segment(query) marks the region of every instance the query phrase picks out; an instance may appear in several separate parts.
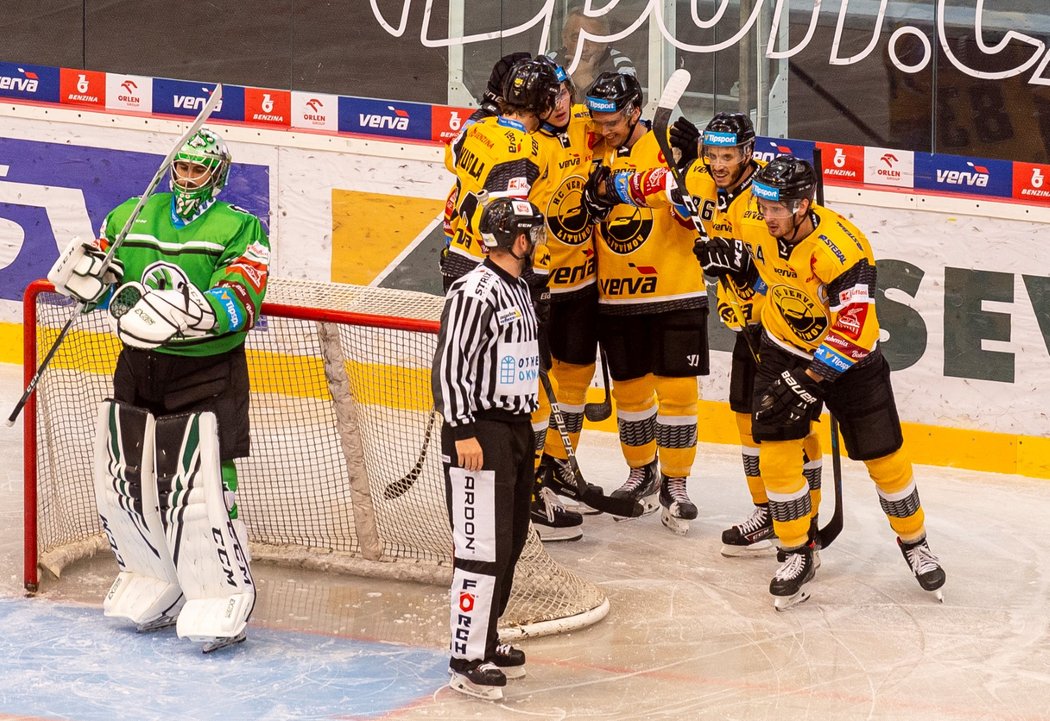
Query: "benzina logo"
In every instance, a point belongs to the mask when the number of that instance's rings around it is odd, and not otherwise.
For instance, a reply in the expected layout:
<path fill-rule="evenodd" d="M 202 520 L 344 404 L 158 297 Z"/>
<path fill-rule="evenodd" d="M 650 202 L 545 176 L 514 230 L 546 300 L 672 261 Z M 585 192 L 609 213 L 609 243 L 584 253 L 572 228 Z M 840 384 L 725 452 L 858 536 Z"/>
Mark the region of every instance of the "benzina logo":
<path fill-rule="evenodd" d="M 13 90 L 31 93 L 35 93 L 39 87 L 38 75 L 32 71 L 28 71 L 22 68 L 18 68 L 18 72 L 24 77 L 8 76 L 0 76 L 0 90 Z"/>
<path fill-rule="evenodd" d="M 359 113 L 359 126 L 381 129 L 388 129 L 402 131 L 407 130 L 409 126 L 409 115 L 408 111 L 396 108 L 388 105 L 388 109 L 394 116 L 366 113 Z"/>
<path fill-rule="evenodd" d="M 1045 178 L 1041 168 L 1034 167 L 1030 178 L 1027 187 L 1022 187 L 1019 194 L 1026 196 L 1044 198 L 1050 198 L 1050 189 L 1044 188 Z"/>
<path fill-rule="evenodd" d="M 972 168 L 974 172 L 939 169 L 936 172 L 936 176 L 937 182 L 953 185 L 976 187 L 987 187 L 989 182 L 990 174 L 988 168 L 967 161 L 966 165 Z"/>

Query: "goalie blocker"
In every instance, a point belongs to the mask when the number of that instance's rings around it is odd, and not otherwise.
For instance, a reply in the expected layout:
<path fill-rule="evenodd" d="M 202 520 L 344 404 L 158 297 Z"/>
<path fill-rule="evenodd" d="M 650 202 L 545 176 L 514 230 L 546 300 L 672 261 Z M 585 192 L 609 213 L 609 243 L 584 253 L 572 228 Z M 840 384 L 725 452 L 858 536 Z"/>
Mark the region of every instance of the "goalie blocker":
<path fill-rule="evenodd" d="M 243 640 L 245 626 L 254 606 L 255 592 L 250 569 L 244 521 L 229 518 L 233 494 L 225 491 L 221 476 L 217 420 L 212 412 L 169 415 L 155 419 L 148 411 L 108 399 L 99 409 L 95 450 L 95 491 L 100 519 L 121 569 L 104 602 L 104 615 L 130 619 L 142 631 L 176 624 L 178 636 L 203 643 L 205 652 Z"/>

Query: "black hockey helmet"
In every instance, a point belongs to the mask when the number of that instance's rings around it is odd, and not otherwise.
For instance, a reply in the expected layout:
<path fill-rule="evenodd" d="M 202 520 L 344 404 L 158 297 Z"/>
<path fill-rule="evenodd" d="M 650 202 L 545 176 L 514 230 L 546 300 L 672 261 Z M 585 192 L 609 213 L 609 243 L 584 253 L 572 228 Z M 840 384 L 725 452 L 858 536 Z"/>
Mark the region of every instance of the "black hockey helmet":
<path fill-rule="evenodd" d="M 621 111 L 628 111 L 633 108 L 642 106 L 642 90 L 638 80 L 634 75 L 607 71 L 600 74 L 594 81 L 586 93 L 586 105 L 591 112 L 607 113 Z"/>
<path fill-rule="evenodd" d="M 702 138 L 702 145 L 714 147 L 740 147 L 743 154 L 749 159 L 753 151 L 756 136 L 752 122 L 746 114 L 738 112 L 720 112 L 714 116 L 705 128 Z"/>
<path fill-rule="evenodd" d="M 522 60 L 512 67 L 504 82 L 502 97 L 505 105 L 509 108 L 533 113 L 542 117 L 553 108 L 559 91 L 560 82 L 557 77 L 554 64 L 536 59 Z"/>
<path fill-rule="evenodd" d="M 812 202 L 815 194 L 817 178 L 813 165 L 807 161 L 791 155 L 779 155 L 759 170 L 754 176 L 752 187 L 752 193 L 755 198 L 776 202 L 806 199 Z"/>
<path fill-rule="evenodd" d="M 515 240 L 521 233 L 525 233 L 533 245 L 545 242 L 546 234 L 544 217 L 536 206 L 527 200 L 521 198 L 499 197 L 487 204 L 483 210 L 479 224 L 483 242 L 487 249 L 500 248 L 511 250 Z"/>
<path fill-rule="evenodd" d="M 531 53 L 523 51 L 510 53 L 500 58 L 493 67 L 488 80 L 486 90 L 487 94 L 493 98 L 501 97 L 503 92 L 505 81 L 510 72 L 516 64 L 523 61 L 532 59 Z"/>

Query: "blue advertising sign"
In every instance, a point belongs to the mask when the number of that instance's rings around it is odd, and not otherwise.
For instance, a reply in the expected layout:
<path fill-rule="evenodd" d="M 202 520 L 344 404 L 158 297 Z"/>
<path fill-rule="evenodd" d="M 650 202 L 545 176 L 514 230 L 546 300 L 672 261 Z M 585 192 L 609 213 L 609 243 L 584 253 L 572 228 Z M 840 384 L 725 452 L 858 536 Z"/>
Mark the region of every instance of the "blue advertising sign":
<path fill-rule="evenodd" d="M 158 168 L 163 156 L 157 154 L 12 139 L 0 137 L 0 237 L 14 249 L 4 255 L 7 261 L 0 269 L 0 299 L 20 301 L 25 287 L 33 280 L 45 277 L 61 250 L 75 234 L 86 239 L 95 237 L 108 212 L 128 198 L 141 194 Z M 220 199 L 243 207 L 268 223 L 270 204 L 269 167 L 260 165 L 235 164 Z M 167 190 L 167 182 L 162 182 L 159 189 Z"/>
<path fill-rule="evenodd" d="M 758 136 L 755 143 L 754 157 L 767 162 L 779 155 L 788 154 L 812 162 L 816 145 L 813 141 L 782 138 L 774 138 Z"/>
<path fill-rule="evenodd" d="M 424 140 L 431 140 L 431 106 L 427 104 L 397 101 L 378 100 L 341 96 L 339 100 L 339 132 L 345 132 L 383 135 Z"/>
<path fill-rule="evenodd" d="M 44 66 L 9 63 L 0 63 L 0 96 L 20 98 L 34 101 L 55 103 L 59 102 L 60 90 L 60 72 L 58 68 Z"/>
<path fill-rule="evenodd" d="M 196 116 L 204 106 L 216 84 L 156 78 L 153 81 L 153 103 L 152 112 L 175 115 Z M 216 111 L 212 114 L 213 118 L 240 122 L 244 121 L 244 86 L 224 85 L 222 99 Z"/>
<path fill-rule="evenodd" d="M 914 188 L 921 189 L 1012 198 L 1013 187 L 1012 166 L 1011 161 L 985 159 L 939 154 L 915 153 L 915 165 Z"/>

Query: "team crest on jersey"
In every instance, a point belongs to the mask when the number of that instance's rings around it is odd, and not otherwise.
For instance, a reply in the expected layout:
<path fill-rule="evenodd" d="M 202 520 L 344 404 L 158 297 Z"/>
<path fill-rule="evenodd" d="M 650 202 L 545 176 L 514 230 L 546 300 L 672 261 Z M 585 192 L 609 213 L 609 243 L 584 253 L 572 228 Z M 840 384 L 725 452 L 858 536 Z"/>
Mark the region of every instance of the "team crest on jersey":
<path fill-rule="evenodd" d="M 653 218 L 652 211 L 647 208 L 634 208 L 632 215 L 622 215 L 608 219 L 601 223 L 602 235 L 608 247 L 615 253 L 621 255 L 626 255 L 637 249 L 649 236 L 653 227 Z"/>
<path fill-rule="evenodd" d="M 181 267 L 165 261 L 158 261 L 146 267 L 141 275 L 141 284 L 152 290 L 180 290 L 190 283 L 188 277 Z"/>
<path fill-rule="evenodd" d="M 545 213 L 549 230 L 558 240 L 567 245 L 575 246 L 585 243 L 591 236 L 591 227 L 586 213 L 582 207 L 582 199 L 584 180 L 581 176 L 572 175 L 564 179 L 552 196 L 547 206 Z"/>
<path fill-rule="evenodd" d="M 769 301 L 773 303 L 792 332 L 800 339 L 808 343 L 816 342 L 825 332 L 828 327 L 828 318 L 823 308 L 818 306 L 805 294 L 790 286 L 784 285 L 776 285 L 770 290 Z"/>

